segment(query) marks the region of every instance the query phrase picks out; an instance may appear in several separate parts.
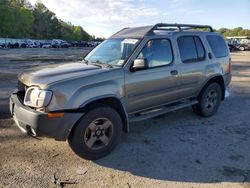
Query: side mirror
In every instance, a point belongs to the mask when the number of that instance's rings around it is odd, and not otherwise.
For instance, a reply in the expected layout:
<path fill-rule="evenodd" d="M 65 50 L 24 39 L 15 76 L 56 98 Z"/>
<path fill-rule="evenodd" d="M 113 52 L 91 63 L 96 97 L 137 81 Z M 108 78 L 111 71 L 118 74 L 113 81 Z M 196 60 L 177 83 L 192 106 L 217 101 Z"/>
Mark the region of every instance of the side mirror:
<path fill-rule="evenodd" d="M 132 69 L 134 71 L 139 70 L 143 70 L 148 68 L 148 66 L 147 59 L 135 59 L 133 64 Z"/>

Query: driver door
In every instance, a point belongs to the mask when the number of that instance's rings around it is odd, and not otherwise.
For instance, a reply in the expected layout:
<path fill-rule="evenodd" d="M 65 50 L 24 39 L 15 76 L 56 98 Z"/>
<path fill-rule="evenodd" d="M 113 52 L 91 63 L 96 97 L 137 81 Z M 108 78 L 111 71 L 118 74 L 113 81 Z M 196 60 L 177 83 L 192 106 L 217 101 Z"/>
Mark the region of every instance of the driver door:
<path fill-rule="evenodd" d="M 148 64 L 148 68 L 141 70 L 128 71 L 125 75 L 125 85 L 127 104 L 127 109 L 129 113 L 133 113 L 139 111 L 145 110 L 151 108 L 165 104 L 174 100 L 178 99 L 178 95 L 180 88 L 180 81 L 179 70 L 177 66 L 175 65 L 172 48 L 171 41 L 165 38 L 159 39 L 153 39 L 148 41 L 137 56 L 136 59 L 144 59 Z"/>

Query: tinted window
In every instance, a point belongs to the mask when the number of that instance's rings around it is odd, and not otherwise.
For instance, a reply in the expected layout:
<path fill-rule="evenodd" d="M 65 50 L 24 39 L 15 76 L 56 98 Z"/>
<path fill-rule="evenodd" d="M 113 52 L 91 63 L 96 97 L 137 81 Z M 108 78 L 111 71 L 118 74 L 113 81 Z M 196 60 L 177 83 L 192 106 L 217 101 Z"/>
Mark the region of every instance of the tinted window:
<path fill-rule="evenodd" d="M 203 59 L 205 56 L 205 51 L 200 39 L 198 37 L 194 37 L 197 50 L 197 58 L 199 59 Z"/>
<path fill-rule="evenodd" d="M 154 67 L 166 65 L 170 64 L 173 60 L 172 50 L 170 41 L 167 39 L 156 39 L 154 40 L 150 40 L 144 47 L 137 58 L 143 58 L 147 60 L 149 68 L 150 67 Z"/>
<path fill-rule="evenodd" d="M 189 36 L 184 36 L 186 37 L 182 37 L 178 38 L 178 45 L 180 53 L 181 59 L 184 63 L 185 62 L 192 60 L 195 60 L 197 57 L 196 49 L 193 37 Z"/>
<path fill-rule="evenodd" d="M 184 63 L 190 62 L 194 62 L 203 60 L 205 57 L 205 51 L 202 43 L 199 37 L 193 36 L 185 36 L 178 38 L 178 45 L 180 53 L 181 59 Z"/>
<path fill-rule="evenodd" d="M 228 48 L 224 40 L 221 36 L 211 35 L 209 35 L 206 37 L 211 48 L 215 57 L 219 58 L 220 57 L 224 57 L 228 55 Z"/>

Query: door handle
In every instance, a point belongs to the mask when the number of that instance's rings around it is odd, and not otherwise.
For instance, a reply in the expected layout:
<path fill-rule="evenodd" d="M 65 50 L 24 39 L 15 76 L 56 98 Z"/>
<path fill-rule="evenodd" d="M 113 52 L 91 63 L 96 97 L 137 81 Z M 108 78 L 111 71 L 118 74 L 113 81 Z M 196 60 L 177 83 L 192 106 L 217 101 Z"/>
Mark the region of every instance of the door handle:
<path fill-rule="evenodd" d="M 209 59 L 212 59 L 212 55 L 210 51 L 208 54 Z"/>
<path fill-rule="evenodd" d="M 177 70 L 174 70 L 170 71 L 170 74 L 173 75 L 177 75 L 178 73 L 178 71 Z"/>

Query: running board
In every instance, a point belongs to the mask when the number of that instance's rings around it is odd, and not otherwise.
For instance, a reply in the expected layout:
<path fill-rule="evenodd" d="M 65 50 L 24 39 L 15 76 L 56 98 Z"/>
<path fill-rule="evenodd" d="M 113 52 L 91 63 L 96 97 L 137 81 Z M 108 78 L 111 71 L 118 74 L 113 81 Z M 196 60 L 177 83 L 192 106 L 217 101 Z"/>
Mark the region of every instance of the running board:
<path fill-rule="evenodd" d="M 198 101 L 196 100 L 187 100 L 180 102 L 172 104 L 171 104 L 161 107 L 153 109 L 149 110 L 151 111 L 146 111 L 134 114 L 129 116 L 129 122 L 133 122 L 140 121 L 152 118 L 169 112 L 173 111 L 190 106 L 198 103 Z"/>

